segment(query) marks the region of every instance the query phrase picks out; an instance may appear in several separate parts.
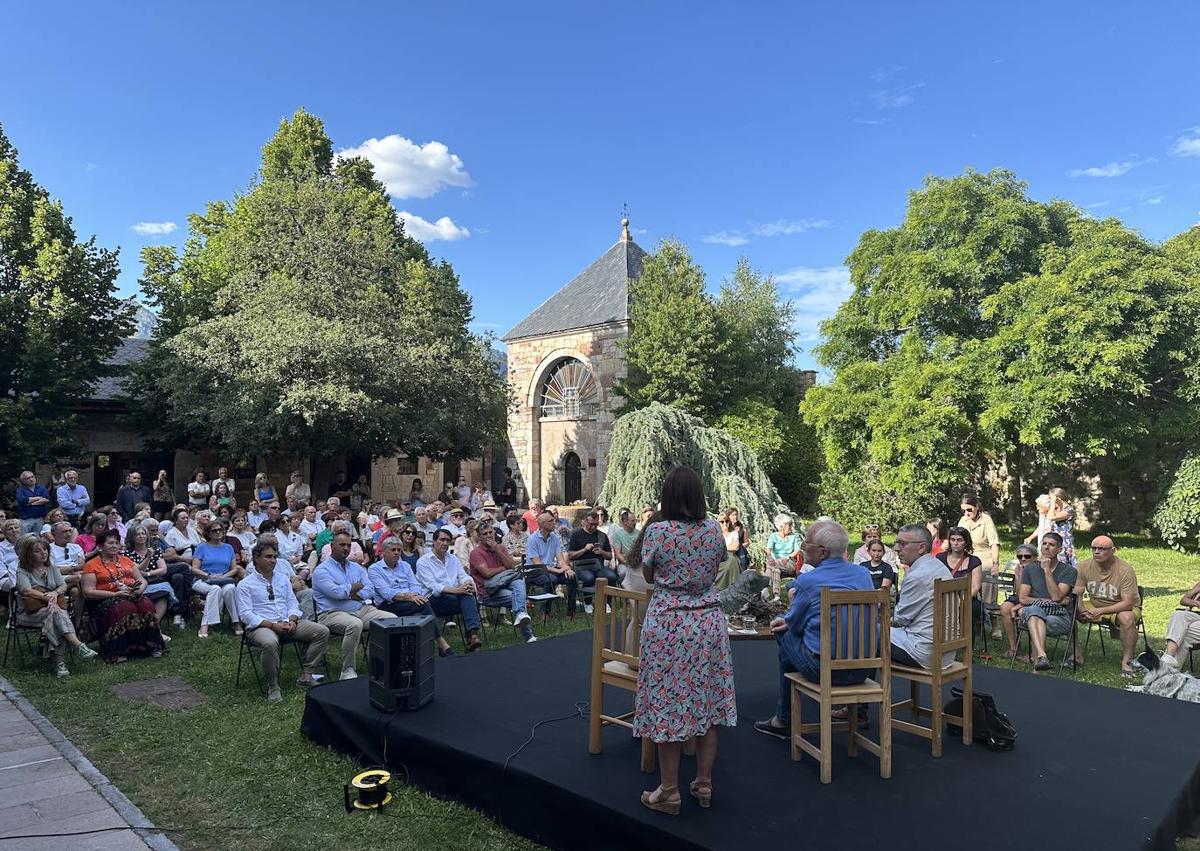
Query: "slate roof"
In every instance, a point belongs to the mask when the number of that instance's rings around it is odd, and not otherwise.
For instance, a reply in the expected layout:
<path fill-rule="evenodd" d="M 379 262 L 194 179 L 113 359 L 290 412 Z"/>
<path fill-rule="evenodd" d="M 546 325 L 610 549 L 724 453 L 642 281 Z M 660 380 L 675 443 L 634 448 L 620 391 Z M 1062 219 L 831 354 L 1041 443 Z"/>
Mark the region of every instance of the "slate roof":
<path fill-rule="evenodd" d="M 640 278 L 646 252 L 631 239 L 623 238 L 576 277 L 553 295 L 501 338 L 505 342 L 530 337 L 557 333 L 629 319 L 628 280 Z"/>
<path fill-rule="evenodd" d="M 113 401 L 123 398 L 123 385 L 122 368 L 136 363 L 144 358 L 149 343 L 149 339 L 139 338 L 127 338 L 122 340 L 108 363 L 109 367 L 115 367 L 117 374 L 106 377 L 99 381 L 89 398 L 94 401 Z"/>

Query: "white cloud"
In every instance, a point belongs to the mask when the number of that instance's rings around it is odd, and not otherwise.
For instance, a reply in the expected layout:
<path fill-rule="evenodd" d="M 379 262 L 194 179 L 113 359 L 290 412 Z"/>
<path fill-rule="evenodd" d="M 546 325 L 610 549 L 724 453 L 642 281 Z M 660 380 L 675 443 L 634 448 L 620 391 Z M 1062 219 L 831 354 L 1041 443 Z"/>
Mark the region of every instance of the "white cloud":
<path fill-rule="evenodd" d="M 1105 200 L 1085 205 L 1087 209 L 1095 209 L 1104 207 L 1109 205 L 1110 201 Z"/>
<path fill-rule="evenodd" d="M 1193 127 L 1188 130 L 1186 134 L 1178 139 L 1172 149 L 1171 153 L 1176 156 L 1200 156 L 1200 127 Z"/>
<path fill-rule="evenodd" d="M 403 221 L 406 233 L 415 239 L 423 243 L 438 241 L 454 241 L 468 237 L 471 233 L 467 228 L 458 226 L 447 216 L 443 216 L 432 222 L 406 211 L 400 211 L 396 214 Z"/>
<path fill-rule="evenodd" d="M 820 322 L 831 317 L 853 290 L 848 269 L 842 266 L 820 267 L 800 267 L 791 268 L 773 276 L 776 283 L 793 299 L 796 312 L 795 330 L 800 344 L 817 342 L 820 338 L 819 329 Z"/>
<path fill-rule="evenodd" d="M 177 227 L 176 223 L 169 221 L 163 222 L 140 222 L 132 226 L 132 230 L 140 235 L 155 236 L 161 236 L 170 234 L 176 231 Z"/>
<path fill-rule="evenodd" d="M 372 138 L 355 147 L 338 152 L 338 158 L 363 157 L 372 163 L 377 177 L 385 186 L 392 197 L 400 199 L 430 197 L 446 187 L 468 187 L 474 184 L 459 156 L 450 152 L 444 143 L 433 141 L 421 145 L 397 134 L 393 134 L 380 138 Z"/>
<path fill-rule="evenodd" d="M 1073 178 L 1083 177 L 1104 178 L 1110 178 L 1123 175 L 1135 167 L 1156 161 L 1152 158 L 1142 160 L 1135 159 L 1120 161 L 1114 161 L 1102 166 L 1075 169 L 1069 172 L 1069 176 Z"/>
<path fill-rule="evenodd" d="M 745 245 L 750 241 L 748 237 L 738 232 L 721 231 L 701 237 L 701 241 L 708 244 L 714 244 L 735 247 Z"/>
<path fill-rule="evenodd" d="M 1157 205 L 1161 204 L 1165 199 L 1161 196 L 1155 196 L 1146 199 L 1143 203 L 1147 205 Z"/>
<path fill-rule="evenodd" d="M 852 123 L 873 126 L 878 126 L 888 123 L 886 118 L 873 119 L 855 118 Z"/>
<path fill-rule="evenodd" d="M 925 83 L 920 82 L 897 88 L 880 89 L 869 94 L 875 106 L 880 109 L 889 109 L 900 108 L 910 105 L 914 100 L 912 92 L 924 87 Z"/>
<path fill-rule="evenodd" d="M 822 229 L 828 227 L 833 223 L 829 220 L 808 218 L 799 220 L 785 220 L 781 219 L 770 223 L 754 225 L 752 229 L 754 235 L 761 237 L 771 237 L 781 235 L 792 235 L 814 229 Z"/>

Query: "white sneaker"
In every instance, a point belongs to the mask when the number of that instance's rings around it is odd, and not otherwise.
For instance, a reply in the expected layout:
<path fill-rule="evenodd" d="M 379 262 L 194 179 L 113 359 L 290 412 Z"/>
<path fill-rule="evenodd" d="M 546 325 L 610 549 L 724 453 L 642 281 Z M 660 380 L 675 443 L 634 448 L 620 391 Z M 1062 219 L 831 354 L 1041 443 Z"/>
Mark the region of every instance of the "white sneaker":
<path fill-rule="evenodd" d="M 267 697 L 268 701 L 273 703 L 282 701 L 282 696 L 279 688 L 275 687 L 270 690 Z"/>
<path fill-rule="evenodd" d="M 179 615 L 175 615 L 173 618 L 172 623 L 174 627 L 180 629 L 184 628 L 185 624 L 184 619 Z"/>
<path fill-rule="evenodd" d="M 589 603 L 584 605 L 584 610 L 587 615 L 593 614 L 594 608 L 592 604 Z"/>
<path fill-rule="evenodd" d="M 87 660 L 94 659 L 99 656 L 98 652 L 94 650 L 85 644 L 81 644 L 76 651 L 77 655 L 80 659 Z"/>
<path fill-rule="evenodd" d="M 355 670 L 352 669 L 342 670 L 339 680 L 349 680 L 357 678 L 357 674 Z"/>
<path fill-rule="evenodd" d="M 454 629 L 457 627 L 456 623 L 452 620 L 445 622 L 444 629 L 447 630 Z"/>
<path fill-rule="evenodd" d="M 514 622 L 514 626 L 519 626 L 527 621 L 531 620 L 530 615 L 525 611 L 521 611 L 516 617 Z"/>
<path fill-rule="evenodd" d="M 525 641 L 526 644 L 533 643 L 537 642 L 538 640 L 537 636 L 531 634 Z"/>
<path fill-rule="evenodd" d="M 70 674 L 69 670 L 64 662 L 59 662 L 56 666 L 55 675 L 60 678 L 69 676 Z"/>

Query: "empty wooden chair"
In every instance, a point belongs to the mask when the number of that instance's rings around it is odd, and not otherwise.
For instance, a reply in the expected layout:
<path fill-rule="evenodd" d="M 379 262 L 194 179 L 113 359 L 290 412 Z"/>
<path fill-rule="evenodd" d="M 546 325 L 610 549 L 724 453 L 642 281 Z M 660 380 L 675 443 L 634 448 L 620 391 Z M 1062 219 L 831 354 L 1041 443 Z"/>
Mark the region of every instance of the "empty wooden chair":
<path fill-rule="evenodd" d="M 797 762 L 805 751 L 820 761 L 820 782 L 831 783 L 832 735 L 833 730 L 849 732 L 848 753 L 854 757 L 860 744 L 880 759 L 880 777 L 890 778 L 892 764 L 890 674 L 890 596 L 886 588 L 875 591 L 838 591 L 823 587 L 821 594 L 821 631 L 820 682 L 814 684 L 795 672 L 786 675 L 791 684 L 791 756 Z M 858 731 L 858 705 L 872 703 L 880 704 L 880 730 L 878 742 L 872 741 Z M 877 680 L 869 678 L 860 684 L 839 686 L 831 684 L 833 672 L 841 670 L 870 670 L 876 672 Z M 801 723 L 802 696 L 808 696 L 819 704 L 819 723 Z M 837 705 L 847 706 L 846 721 L 834 721 L 831 714 Z M 819 733 L 819 746 L 805 739 L 805 733 Z M 836 635 L 830 626 L 834 620 L 837 624 Z"/>
<path fill-rule="evenodd" d="M 962 728 L 963 744 L 972 743 L 972 674 L 970 576 L 954 580 L 934 580 L 934 626 L 932 659 L 934 663 L 933 669 L 892 664 L 891 675 L 911 681 L 910 698 L 892 705 L 893 713 L 906 709 L 911 709 L 912 721 L 892 720 L 894 729 L 931 739 L 934 758 L 942 756 L 942 741 L 945 720 L 953 721 Z M 952 716 L 943 714 L 943 684 L 962 680 L 964 716 Z M 920 706 L 920 684 L 929 685 L 931 692 L 930 708 Z M 949 666 L 941 667 L 941 661 L 945 652 L 953 652 L 956 658 Z M 930 716 L 931 726 L 927 728 L 919 724 L 922 715 Z"/>
<path fill-rule="evenodd" d="M 633 711 L 618 715 L 605 714 L 603 704 L 604 686 L 609 685 L 636 693 L 637 684 L 641 623 L 649 601 L 649 593 L 609 587 L 607 580 L 599 579 L 595 586 L 592 665 L 589 728 L 589 753 L 598 754 L 602 751 L 602 726 L 617 725 L 632 730 Z M 654 771 L 655 757 L 654 743 L 644 737 L 641 742 L 641 770 L 648 773 Z"/>

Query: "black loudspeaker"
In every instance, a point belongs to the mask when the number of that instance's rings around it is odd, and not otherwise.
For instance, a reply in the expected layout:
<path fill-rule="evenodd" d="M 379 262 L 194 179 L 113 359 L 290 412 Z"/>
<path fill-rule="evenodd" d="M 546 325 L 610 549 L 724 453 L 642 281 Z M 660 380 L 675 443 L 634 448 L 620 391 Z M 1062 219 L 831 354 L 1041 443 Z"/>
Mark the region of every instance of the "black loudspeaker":
<path fill-rule="evenodd" d="M 382 711 L 416 710 L 430 702 L 434 695 L 435 640 L 434 619 L 426 615 L 416 617 L 402 617 L 372 620 L 369 624 L 368 649 L 369 699 L 372 706 Z"/>

